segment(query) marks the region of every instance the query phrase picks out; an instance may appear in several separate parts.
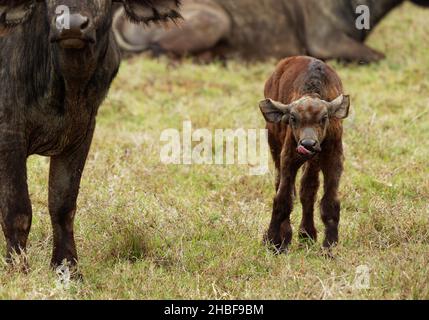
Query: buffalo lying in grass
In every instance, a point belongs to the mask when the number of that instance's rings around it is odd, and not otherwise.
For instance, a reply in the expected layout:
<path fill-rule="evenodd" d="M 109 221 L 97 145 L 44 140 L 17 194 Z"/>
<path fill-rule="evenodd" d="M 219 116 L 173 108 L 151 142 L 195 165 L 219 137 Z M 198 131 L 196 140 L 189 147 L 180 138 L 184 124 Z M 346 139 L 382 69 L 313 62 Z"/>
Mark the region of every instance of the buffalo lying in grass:
<path fill-rule="evenodd" d="M 247 59 L 264 59 L 270 57 L 280 58 L 296 55 L 308 55 L 323 59 L 338 59 L 347 61 L 372 62 L 382 59 L 385 55 L 363 44 L 368 35 L 386 14 L 405 0 L 363 0 L 359 1 L 349 0 L 257 0 L 184 0 L 182 12 L 185 21 L 178 29 L 173 23 L 167 28 L 157 25 L 147 28 L 131 25 L 121 10 L 117 13 L 114 23 L 115 34 L 122 50 L 136 52 L 149 50 L 156 54 L 164 52 L 181 56 L 189 54 L 203 54 L 209 53 L 209 57 L 238 55 Z M 359 30 L 356 26 L 356 21 L 359 16 L 356 12 L 357 5 L 367 5 L 370 10 L 370 30 Z M 429 6 L 429 0 L 411 0 L 415 3 L 424 6 Z"/>

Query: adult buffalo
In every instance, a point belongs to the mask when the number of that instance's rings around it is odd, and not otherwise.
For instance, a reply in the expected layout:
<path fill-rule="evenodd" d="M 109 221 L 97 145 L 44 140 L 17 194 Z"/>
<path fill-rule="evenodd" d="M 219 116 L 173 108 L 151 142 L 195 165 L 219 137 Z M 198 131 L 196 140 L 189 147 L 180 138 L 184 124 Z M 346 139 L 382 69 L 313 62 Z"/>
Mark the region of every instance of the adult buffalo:
<path fill-rule="evenodd" d="M 184 0 L 182 14 L 186 20 L 178 29 L 173 24 L 168 30 L 158 26 L 147 28 L 130 25 L 121 11 L 116 15 L 114 23 L 115 34 L 123 50 L 136 52 L 150 50 L 156 53 L 169 52 L 179 55 L 194 54 L 207 52 L 229 56 L 236 55 L 249 59 L 264 59 L 270 57 L 280 58 L 297 55 L 308 55 L 323 59 L 339 59 L 348 61 L 369 62 L 377 61 L 383 58 L 383 54 L 366 46 L 364 42 L 370 32 L 383 17 L 395 7 L 405 0 L 252 0 Z M 359 5 L 366 5 L 370 11 L 370 30 L 356 28 L 356 21 L 359 16 L 355 11 Z M 411 0 L 416 4 L 429 7 L 429 0 Z"/>
<path fill-rule="evenodd" d="M 97 111 L 108 91 L 110 85 L 118 70 L 120 62 L 120 53 L 111 29 L 114 0 L 26 0 L 8 1 L 0 0 L 0 52 L 0 219 L 7 243 L 7 261 L 11 260 L 14 253 L 19 255 L 25 251 L 32 218 L 32 210 L 27 185 L 26 161 L 28 156 L 34 154 L 50 157 L 49 194 L 49 209 L 53 230 L 53 253 L 51 263 L 54 267 L 66 262 L 75 265 L 77 258 L 73 229 L 78 192 L 82 173 L 93 136 Z M 179 2 L 175 0 L 122 0 L 125 12 L 132 21 L 144 23 L 178 17 L 177 9 Z"/>

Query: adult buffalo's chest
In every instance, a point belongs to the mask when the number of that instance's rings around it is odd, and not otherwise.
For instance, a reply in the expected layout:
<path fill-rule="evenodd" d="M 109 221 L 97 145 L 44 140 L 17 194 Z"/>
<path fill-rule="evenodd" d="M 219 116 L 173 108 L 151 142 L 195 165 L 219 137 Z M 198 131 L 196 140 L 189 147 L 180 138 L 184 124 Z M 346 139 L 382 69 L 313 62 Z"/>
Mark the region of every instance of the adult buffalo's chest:
<path fill-rule="evenodd" d="M 36 154 L 46 156 L 59 156 L 76 149 L 86 140 L 90 140 L 95 124 L 95 118 L 98 108 L 104 99 L 113 80 L 118 70 L 120 62 L 120 53 L 114 41 L 112 31 L 96 43 L 84 50 L 74 51 L 61 50 L 56 44 L 52 44 L 47 41 L 46 34 L 40 33 L 40 37 L 35 39 L 27 36 L 27 32 L 38 25 L 34 19 L 34 26 L 26 25 L 24 30 L 18 30 L 9 36 L 0 40 L 0 119 L 0 150 L 19 149 L 25 149 L 27 155 Z M 8 63 L 3 63 L 5 56 Z"/>
<path fill-rule="evenodd" d="M 67 95 L 63 104 L 58 107 L 58 101 L 47 100 L 45 104 L 41 107 L 33 107 L 28 111 L 26 119 L 26 134 L 28 155 L 36 154 L 44 156 L 55 156 L 60 155 L 79 146 L 92 131 L 95 125 L 95 118 L 99 104 L 104 96 L 104 92 L 100 92 L 95 95 L 90 93 L 80 96 L 73 96 Z"/>

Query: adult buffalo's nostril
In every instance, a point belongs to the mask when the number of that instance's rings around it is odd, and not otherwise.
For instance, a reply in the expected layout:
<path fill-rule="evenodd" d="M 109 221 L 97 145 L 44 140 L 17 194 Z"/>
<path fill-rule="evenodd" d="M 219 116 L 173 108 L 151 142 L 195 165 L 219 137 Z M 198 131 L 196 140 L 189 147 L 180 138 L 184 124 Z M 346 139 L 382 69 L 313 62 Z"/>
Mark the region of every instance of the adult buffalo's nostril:
<path fill-rule="evenodd" d="M 82 33 L 88 28 L 89 24 L 89 18 L 80 14 L 71 14 L 70 17 L 70 30 L 71 32 Z"/>
<path fill-rule="evenodd" d="M 90 22 L 89 18 L 85 17 L 84 18 L 84 19 L 82 23 L 81 24 L 81 31 L 84 31 L 88 28 L 89 24 L 89 20 Z"/>
<path fill-rule="evenodd" d="M 85 47 L 88 42 L 94 42 L 94 40 L 90 30 L 91 24 L 91 20 L 90 18 L 79 13 L 70 14 L 66 20 L 63 15 L 57 18 L 57 26 L 58 24 L 58 19 L 61 19 L 62 23 L 58 37 L 52 40 L 60 42 L 60 46 L 66 49 L 81 49 Z"/>
<path fill-rule="evenodd" d="M 307 150 L 314 151 L 314 150 L 317 145 L 317 141 L 312 139 L 305 139 L 300 142 L 300 145 L 307 149 Z"/>
<path fill-rule="evenodd" d="M 61 36 L 70 37 L 79 37 L 83 36 L 89 27 L 90 23 L 90 18 L 79 13 L 74 14 L 70 14 L 68 17 L 62 16 L 57 17 L 57 25 L 60 29 Z"/>

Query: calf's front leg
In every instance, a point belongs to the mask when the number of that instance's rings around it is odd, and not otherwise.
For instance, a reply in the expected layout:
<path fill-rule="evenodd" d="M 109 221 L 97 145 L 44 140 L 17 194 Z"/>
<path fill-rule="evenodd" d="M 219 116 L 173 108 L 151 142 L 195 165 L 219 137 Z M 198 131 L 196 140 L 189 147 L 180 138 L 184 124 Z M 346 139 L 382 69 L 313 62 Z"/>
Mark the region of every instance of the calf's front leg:
<path fill-rule="evenodd" d="M 314 224 L 314 204 L 316 200 L 317 193 L 319 186 L 319 177 L 320 167 L 318 162 L 314 161 L 309 161 L 305 166 L 304 173 L 301 181 L 300 198 L 302 205 L 303 214 L 301 223 L 300 228 L 300 238 L 306 240 L 304 239 L 309 239 L 313 241 L 317 241 L 317 231 Z"/>
<path fill-rule="evenodd" d="M 286 155 L 286 160 L 281 164 L 280 181 L 276 196 L 275 195 L 273 206 L 272 217 L 270 225 L 264 240 L 268 244 L 274 245 L 274 246 L 278 252 L 286 252 L 289 245 L 292 239 L 292 228 L 290 222 L 290 215 L 293 209 L 294 192 L 296 176 L 299 169 L 300 165 L 294 158 Z"/>
<path fill-rule="evenodd" d="M 66 263 L 72 266 L 76 265 L 78 259 L 74 236 L 74 219 L 76 211 L 76 205 L 82 173 L 89 150 L 92 138 L 92 130 L 85 141 L 77 148 L 70 152 L 60 156 L 51 157 L 49 181 L 49 209 L 53 231 L 53 251 L 51 265 L 54 268 Z"/>
<path fill-rule="evenodd" d="M 23 150 L 12 148 L 0 148 L 0 218 L 1 224 L 6 240 L 6 261 L 11 263 L 14 254 L 23 255 L 25 259 L 25 254 L 27 241 L 30 230 L 32 217 L 32 211 L 31 204 L 28 192 L 26 166 L 26 151 L 22 147 Z M 6 139 L 0 139 L 0 147 L 4 146 L 15 139 L 9 137 Z M 25 268 L 27 267 L 27 261 L 24 260 Z"/>

